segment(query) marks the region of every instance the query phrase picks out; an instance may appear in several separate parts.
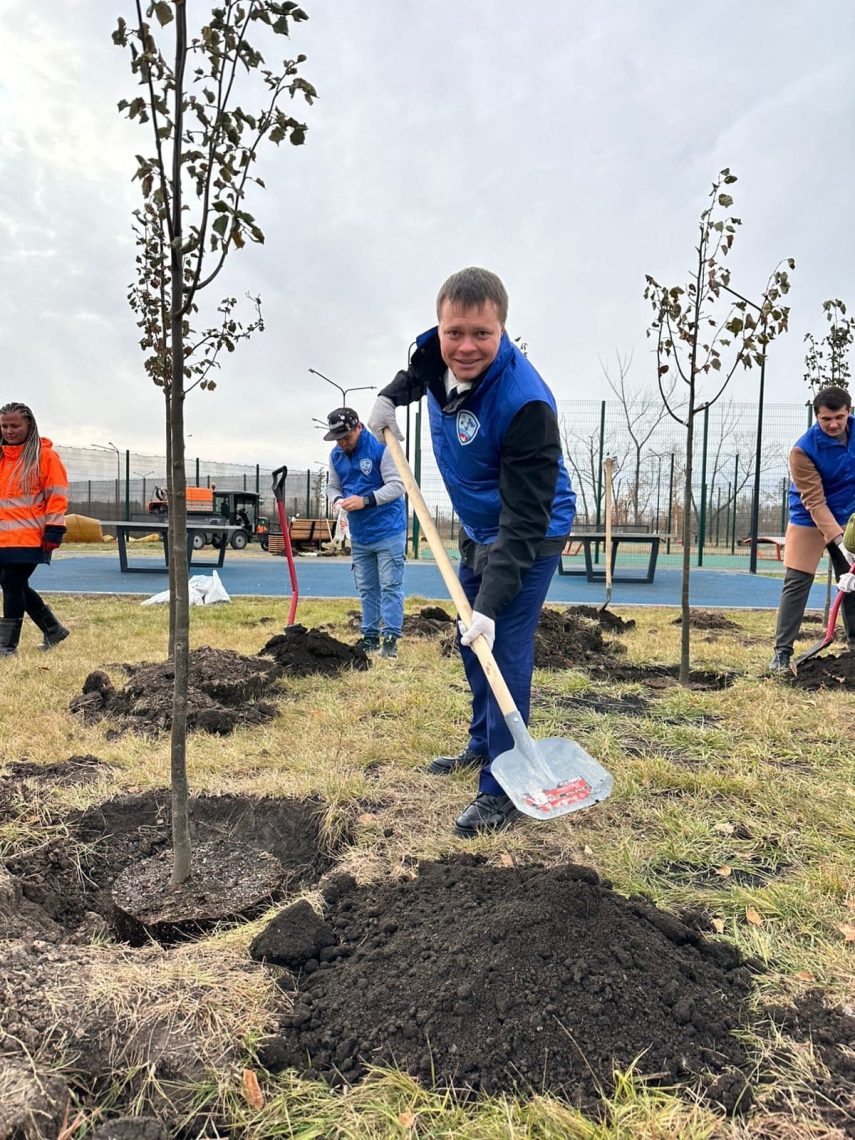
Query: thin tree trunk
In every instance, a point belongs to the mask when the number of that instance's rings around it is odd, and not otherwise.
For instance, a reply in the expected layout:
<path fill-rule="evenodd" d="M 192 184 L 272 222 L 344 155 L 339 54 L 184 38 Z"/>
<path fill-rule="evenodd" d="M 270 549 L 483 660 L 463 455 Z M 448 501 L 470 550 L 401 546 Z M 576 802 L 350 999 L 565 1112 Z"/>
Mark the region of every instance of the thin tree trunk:
<path fill-rule="evenodd" d="M 690 669 L 690 602 L 691 546 L 693 513 L 690 508 L 693 467 L 693 446 L 694 414 L 690 403 L 686 429 L 686 447 L 687 451 L 685 477 L 685 489 L 682 533 L 683 547 L 681 590 L 681 647 L 679 679 L 681 684 L 688 684 Z"/>
<path fill-rule="evenodd" d="M 189 878 L 191 871 L 191 850 L 188 803 L 189 798 L 186 762 L 187 702 L 189 674 L 189 598 L 186 529 L 187 524 L 184 443 L 184 343 L 183 326 L 184 288 L 182 240 L 182 118 L 183 83 L 186 52 L 186 5 L 180 0 L 175 7 L 176 39 L 174 138 L 172 173 L 172 220 L 171 273 L 172 301 L 170 317 L 172 368 L 170 432 L 173 500 L 169 505 L 171 544 L 171 560 L 174 570 L 175 621 L 173 658 L 174 674 L 171 743 L 171 801 L 173 852 L 172 886 L 177 887 Z"/>

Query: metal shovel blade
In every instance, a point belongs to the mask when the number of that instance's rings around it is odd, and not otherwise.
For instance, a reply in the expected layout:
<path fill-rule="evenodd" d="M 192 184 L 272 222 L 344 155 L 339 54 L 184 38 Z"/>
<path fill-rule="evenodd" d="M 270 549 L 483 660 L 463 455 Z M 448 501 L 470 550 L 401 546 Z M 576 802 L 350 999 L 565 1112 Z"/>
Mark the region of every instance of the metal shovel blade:
<path fill-rule="evenodd" d="M 791 672 L 795 676 L 800 665 L 811 659 L 833 642 L 835 637 L 835 628 L 838 615 L 844 596 L 839 590 L 830 610 L 826 629 L 822 637 L 808 650 L 796 658 L 791 664 Z"/>
<path fill-rule="evenodd" d="M 503 753 L 491 763 L 492 774 L 520 812 L 540 820 L 548 820 L 593 805 L 607 798 L 613 787 L 613 777 L 575 741 L 563 738 L 550 738 L 535 741 L 529 734 L 518 711 L 506 715 L 505 720 L 514 738 L 514 747 Z"/>

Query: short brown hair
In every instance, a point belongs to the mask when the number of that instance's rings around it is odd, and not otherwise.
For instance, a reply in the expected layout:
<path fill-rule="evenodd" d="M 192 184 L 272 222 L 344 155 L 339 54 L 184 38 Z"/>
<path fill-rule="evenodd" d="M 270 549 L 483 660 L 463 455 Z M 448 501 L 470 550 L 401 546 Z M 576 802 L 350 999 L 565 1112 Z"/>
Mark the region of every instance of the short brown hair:
<path fill-rule="evenodd" d="M 500 321 L 505 325 L 508 311 L 508 295 L 503 283 L 497 275 L 485 269 L 476 267 L 468 267 L 451 275 L 442 286 L 437 296 L 436 306 L 438 318 L 443 304 L 447 301 L 466 310 L 480 307 L 490 300 L 495 304 Z"/>

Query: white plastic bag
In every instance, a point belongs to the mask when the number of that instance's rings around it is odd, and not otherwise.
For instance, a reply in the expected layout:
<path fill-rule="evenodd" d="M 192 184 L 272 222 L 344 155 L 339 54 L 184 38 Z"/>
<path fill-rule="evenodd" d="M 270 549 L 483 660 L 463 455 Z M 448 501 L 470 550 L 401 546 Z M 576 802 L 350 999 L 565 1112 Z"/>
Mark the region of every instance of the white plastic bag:
<path fill-rule="evenodd" d="M 210 605 L 230 602 L 230 598 L 215 569 L 211 576 L 198 575 L 192 576 L 188 579 L 189 599 L 189 605 Z M 168 589 L 143 601 L 140 605 L 148 605 L 168 603 L 171 594 Z"/>

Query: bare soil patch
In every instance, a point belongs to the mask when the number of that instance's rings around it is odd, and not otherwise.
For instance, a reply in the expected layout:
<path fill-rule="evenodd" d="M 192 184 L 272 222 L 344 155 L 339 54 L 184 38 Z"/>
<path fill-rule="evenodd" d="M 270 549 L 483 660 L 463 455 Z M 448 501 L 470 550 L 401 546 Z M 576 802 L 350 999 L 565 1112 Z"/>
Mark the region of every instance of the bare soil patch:
<path fill-rule="evenodd" d="M 70 815 L 65 821 L 66 833 L 5 859 L 5 867 L 17 883 L 23 899 L 34 905 L 63 931 L 64 936 L 85 940 L 95 928 L 110 929 L 121 938 L 127 934 L 116 914 L 111 891 L 120 874 L 153 856 L 166 858 L 171 848 L 170 796 L 167 789 L 117 797 L 87 811 Z M 194 843 L 232 842 L 275 857 L 284 868 L 282 890 L 313 883 L 330 865 L 331 856 L 325 852 L 322 840 L 322 806 L 320 801 L 249 797 L 228 795 L 191 797 L 191 836 Z M 197 864 L 193 890 L 217 892 L 223 889 L 217 862 Z"/>
<path fill-rule="evenodd" d="M 427 606 L 421 608 L 417 614 L 405 614 L 402 629 L 404 636 L 411 637 L 426 637 L 453 636 L 455 631 L 455 617 L 440 606 Z"/>
<path fill-rule="evenodd" d="M 750 967 L 730 944 L 713 941 L 643 899 L 619 896 L 590 869 L 577 866 L 494 867 L 468 854 L 445 862 L 420 864 L 415 878 L 358 888 L 348 876 L 335 877 L 324 920 L 302 903 L 278 917 L 283 963 L 299 973 L 294 1012 L 283 1020 L 281 1036 L 268 1044 L 265 1055 L 270 1067 L 290 1066 L 335 1084 L 356 1081 L 371 1064 L 396 1064 L 430 1085 L 493 1093 L 550 1091 L 584 1107 L 596 1104 L 599 1088 L 612 1089 L 614 1066 L 626 1067 L 639 1057 L 638 1069 L 655 1081 L 693 1086 L 729 1104 L 746 1103 L 745 1054 L 731 1032 L 746 1020 L 745 1003 L 751 989 Z M 262 956 L 277 961 L 275 938 Z"/>
<path fill-rule="evenodd" d="M 605 666 L 625 651 L 625 647 L 618 642 L 604 638 L 604 624 L 597 619 L 579 612 L 579 607 L 562 610 L 546 607 L 542 611 L 535 637 L 535 666 L 548 669 L 589 668 L 596 663 Z"/>
<path fill-rule="evenodd" d="M 369 658 L 362 650 L 342 642 L 320 629 L 310 629 L 301 625 L 287 626 L 284 633 L 273 636 L 259 651 L 259 656 L 268 656 L 274 659 L 280 675 L 292 676 L 325 675 L 334 675 L 349 669 L 366 670 L 370 667 Z"/>
<path fill-rule="evenodd" d="M 532 692 L 532 706 L 536 707 L 562 710 L 567 709 L 589 711 L 604 715 L 619 715 L 632 717 L 645 716 L 651 704 L 650 699 L 639 694 L 631 693 L 617 695 L 589 690 L 582 694 L 564 694 L 541 688 L 535 688 Z"/>
<path fill-rule="evenodd" d="M 257 725 L 275 716 L 275 706 L 258 698 L 278 692 L 278 673 L 273 663 L 243 656 L 236 652 L 203 646 L 191 652 L 188 692 L 188 728 L 226 736 L 239 725 Z M 174 667 L 171 661 L 156 664 L 125 665 L 129 678 L 123 689 L 116 689 L 108 675 L 100 670 L 92 671 L 85 680 L 82 693 L 72 698 L 69 708 L 90 724 L 108 718 L 116 723 L 119 730 L 153 734 L 165 731 L 171 726 L 174 682 Z"/>
<path fill-rule="evenodd" d="M 855 688 L 855 654 L 849 652 L 837 655 L 826 652 L 807 661 L 799 667 L 796 677 L 783 676 L 784 680 L 790 679 L 791 684 L 807 690 L 832 689 L 847 689 Z"/>
<path fill-rule="evenodd" d="M 589 668 L 589 672 L 602 675 L 612 682 L 631 682 L 643 684 L 652 689 L 665 689 L 679 684 L 679 665 L 643 665 L 615 662 L 608 664 L 598 663 Z M 688 688 L 701 691 L 717 691 L 730 687 L 739 676 L 738 672 L 722 670 L 690 670 Z"/>

